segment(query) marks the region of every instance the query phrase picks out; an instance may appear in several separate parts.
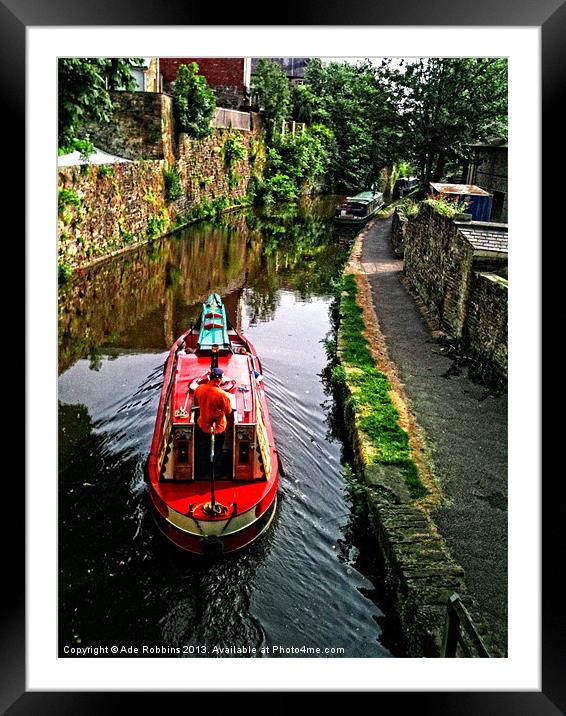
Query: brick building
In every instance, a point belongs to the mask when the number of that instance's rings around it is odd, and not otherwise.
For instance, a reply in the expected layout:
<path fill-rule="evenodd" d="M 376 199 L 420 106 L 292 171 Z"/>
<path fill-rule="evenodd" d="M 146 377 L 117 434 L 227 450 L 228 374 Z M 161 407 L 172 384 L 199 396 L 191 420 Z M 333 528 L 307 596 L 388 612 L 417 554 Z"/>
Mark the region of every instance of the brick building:
<path fill-rule="evenodd" d="M 194 61 L 198 66 L 200 72 L 206 79 L 208 84 L 215 93 L 217 106 L 236 110 L 246 108 L 249 104 L 249 99 L 251 76 L 251 58 L 239 57 L 211 57 L 207 58 L 159 58 L 159 69 L 162 79 L 164 92 L 170 92 L 171 84 L 176 78 L 180 64 L 188 65 Z"/>

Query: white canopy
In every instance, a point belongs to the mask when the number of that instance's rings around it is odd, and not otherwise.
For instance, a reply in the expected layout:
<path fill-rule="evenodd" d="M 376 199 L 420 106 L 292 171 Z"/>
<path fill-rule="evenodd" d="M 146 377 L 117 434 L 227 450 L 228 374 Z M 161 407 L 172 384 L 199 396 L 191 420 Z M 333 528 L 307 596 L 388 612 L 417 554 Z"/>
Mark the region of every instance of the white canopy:
<path fill-rule="evenodd" d="M 95 152 L 89 155 L 88 159 L 90 164 L 108 164 L 130 162 L 131 160 L 113 155 L 103 151 L 95 147 Z M 67 154 L 58 156 L 58 167 L 73 166 L 81 165 L 86 163 L 83 159 L 78 151 Z"/>

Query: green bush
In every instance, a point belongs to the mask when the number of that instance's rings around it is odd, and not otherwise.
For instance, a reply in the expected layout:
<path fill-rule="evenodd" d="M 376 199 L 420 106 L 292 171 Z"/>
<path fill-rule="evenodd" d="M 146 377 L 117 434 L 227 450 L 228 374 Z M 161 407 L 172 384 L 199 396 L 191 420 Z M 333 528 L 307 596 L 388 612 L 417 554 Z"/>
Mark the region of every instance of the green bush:
<path fill-rule="evenodd" d="M 84 162 L 89 163 L 89 156 L 96 151 L 94 146 L 88 137 L 83 139 L 75 138 L 69 142 L 59 147 L 58 152 L 59 155 L 63 155 L 77 151 L 78 151 Z"/>
<path fill-rule="evenodd" d="M 194 62 L 189 65 L 180 65 L 176 80 L 172 81 L 171 91 L 173 98 L 174 114 L 178 129 L 197 139 L 203 138 L 211 134 L 211 123 L 216 107 L 215 93 L 209 88 L 205 77 L 198 74 L 198 65 Z"/>
<path fill-rule="evenodd" d="M 59 187 L 58 192 L 58 206 L 60 214 L 64 212 L 66 206 L 70 205 L 74 206 L 77 210 L 81 210 L 82 202 L 80 198 L 75 191 L 63 187 Z"/>
<path fill-rule="evenodd" d="M 149 239 L 152 239 L 163 234 L 167 227 L 168 220 L 166 216 L 162 215 L 149 215 L 147 223 L 146 234 Z"/>
<path fill-rule="evenodd" d="M 73 269 L 71 265 L 66 262 L 58 262 L 58 283 L 64 283 L 69 280 L 73 273 Z"/>
<path fill-rule="evenodd" d="M 400 207 L 407 218 L 414 216 L 418 213 L 420 208 L 419 203 L 409 199 L 402 202 L 401 207 Z"/>
<path fill-rule="evenodd" d="M 469 206 L 469 202 L 465 201 L 460 201 L 456 199 L 451 199 L 444 195 L 438 196 L 429 196 L 422 202 L 432 207 L 440 215 L 452 218 L 459 214 L 464 213 Z"/>
<path fill-rule="evenodd" d="M 163 168 L 164 188 L 165 197 L 168 204 L 169 203 L 181 198 L 183 195 L 183 190 L 181 184 L 179 172 L 175 166 L 170 167 L 167 165 Z"/>
<path fill-rule="evenodd" d="M 98 166 L 97 173 L 98 177 L 109 177 L 114 176 L 115 171 L 113 166 L 108 164 L 103 164 Z"/>
<path fill-rule="evenodd" d="M 247 151 L 242 139 L 239 135 L 232 134 L 227 137 L 222 147 L 224 164 L 226 169 L 231 169 L 236 162 L 247 160 Z"/>
<path fill-rule="evenodd" d="M 298 190 L 295 182 L 292 178 L 285 174 L 277 174 L 264 181 L 264 199 L 268 201 L 287 201 L 297 198 L 298 194 Z"/>

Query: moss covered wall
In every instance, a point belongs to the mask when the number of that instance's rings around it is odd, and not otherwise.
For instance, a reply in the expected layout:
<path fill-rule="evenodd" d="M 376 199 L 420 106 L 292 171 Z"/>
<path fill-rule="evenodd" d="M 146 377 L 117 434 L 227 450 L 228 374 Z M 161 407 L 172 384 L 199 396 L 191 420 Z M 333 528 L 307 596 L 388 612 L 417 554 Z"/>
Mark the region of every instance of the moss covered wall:
<path fill-rule="evenodd" d="M 507 301 L 508 285 L 505 279 L 490 272 L 507 273 L 507 254 L 477 251 L 451 218 L 437 214 L 431 206 L 422 204 L 418 214 L 406 222 L 404 233 L 404 274 L 441 327 L 458 342 L 460 352 L 468 358 L 475 377 L 488 385 L 499 389 L 504 387 L 507 379 Z"/>
<path fill-rule="evenodd" d="M 474 370 L 486 383 L 502 388 L 506 387 L 508 372 L 508 283 L 506 279 L 491 273 L 476 273 L 473 280 L 468 309 L 468 314 L 464 334 L 464 342 Z"/>
<path fill-rule="evenodd" d="M 59 193 L 58 248 L 59 265 L 71 270 L 87 266 L 91 263 L 165 234 L 189 222 L 248 202 L 251 176 L 262 174 L 265 157 L 263 134 L 219 129 L 204 140 L 192 140 L 182 134 L 179 140 L 178 157 L 173 163 L 155 159 L 107 165 L 60 168 L 58 177 Z M 174 166 L 180 178 L 182 197 L 169 202 L 165 193 L 163 169 Z M 227 141 L 243 145 L 245 157 L 228 162 L 226 156 Z"/>

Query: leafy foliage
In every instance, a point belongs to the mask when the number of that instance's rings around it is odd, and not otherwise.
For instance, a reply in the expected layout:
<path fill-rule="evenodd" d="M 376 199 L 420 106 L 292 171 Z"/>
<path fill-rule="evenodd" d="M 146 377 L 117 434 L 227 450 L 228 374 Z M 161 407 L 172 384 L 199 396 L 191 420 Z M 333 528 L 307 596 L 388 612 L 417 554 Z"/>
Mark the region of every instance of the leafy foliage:
<path fill-rule="evenodd" d="M 407 218 L 414 216 L 419 212 L 419 204 L 411 199 L 407 199 L 403 201 L 400 207 Z"/>
<path fill-rule="evenodd" d="M 97 169 L 97 176 L 102 177 L 111 177 L 115 175 L 115 170 L 113 166 L 109 164 L 100 164 Z"/>
<path fill-rule="evenodd" d="M 67 282 L 71 277 L 73 275 L 74 271 L 71 265 L 68 262 L 60 261 L 58 263 L 58 283 L 63 284 Z"/>
<path fill-rule="evenodd" d="M 291 110 L 291 94 L 287 77 L 283 70 L 276 64 L 262 57 L 258 63 L 256 73 L 252 81 L 252 92 L 264 114 L 267 138 L 269 144 L 273 140 L 283 120 L 287 119 Z"/>
<path fill-rule="evenodd" d="M 82 203 L 81 199 L 78 195 L 74 190 L 63 187 L 58 187 L 58 203 L 59 213 L 62 213 L 66 206 L 72 205 L 78 210 L 80 210 Z"/>
<path fill-rule="evenodd" d="M 298 196 L 298 191 L 295 183 L 292 178 L 285 174 L 276 174 L 264 181 L 263 189 L 264 195 L 264 201 L 286 201 L 294 199 Z"/>
<path fill-rule="evenodd" d="M 430 205 L 438 214 L 452 218 L 466 211 L 468 207 L 468 202 L 455 199 L 451 199 L 446 196 L 440 195 L 438 196 L 430 196 L 425 199 L 423 203 Z"/>
<path fill-rule="evenodd" d="M 317 182 L 324 178 L 329 166 L 332 149 L 334 145 L 334 138 L 332 132 L 322 125 L 318 124 L 310 127 L 294 135 L 289 133 L 274 137 L 273 146 L 268 150 L 263 185 L 263 199 L 287 200 L 295 198 L 301 193 L 310 191 L 315 187 Z"/>
<path fill-rule="evenodd" d="M 163 168 L 164 190 L 166 201 L 169 203 L 181 198 L 183 195 L 183 191 L 180 180 L 179 172 L 175 166 L 170 167 L 168 165 Z"/>
<path fill-rule="evenodd" d="M 423 182 L 440 180 L 449 167 L 459 167 L 469 153 L 468 144 L 495 135 L 505 137 L 507 132 L 507 61 L 503 59 L 481 58 L 422 58 L 393 68 L 390 60 L 384 62 L 379 73 L 390 89 L 391 101 L 395 106 L 400 125 L 404 129 L 402 137 L 403 154 L 416 164 Z"/>
<path fill-rule="evenodd" d="M 376 181 L 386 193 L 390 191 L 397 177 L 406 174 L 418 173 L 424 183 L 440 179 L 449 171 L 460 169 L 469 152 L 468 144 L 495 136 L 505 136 L 507 120 L 507 61 L 503 59 L 481 58 L 420 58 L 415 60 L 384 60 L 380 67 L 362 61 L 355 65 L 335 62 L 324 64 L 318 59 L 311 60 L 307 67 L 304 84 L 294 88 L 292 94 L 292 115 L 298 121 L 322 124 L 330 130 L 335 138 L 328 169 L 329 185 L 336 190 L 349 192 L 366 188 Z"/>
<path fill-rule="evenodd" d="M 198 73 L 198 64 L 193 62 L 188 65 L 181 64 L 178 71 L 177 78 L 172 82 L 171 91 L 173 98 L 173 102 L 175 117 L 179 130 L 187 133 L 194 138 L 201 139 L 211 134 L 211 123 L 216 107 L 216 101 L 214 93 L 207 83 L 206 78 Z"/>
<path fill-rule="evenodd" d="M 242 139 L 238 134 L 230 134 L 226 139 L 223 145 L 223 158 L 225 167 L 232 167 L 235 162 L 247 160 L 247 152 Z"/>
<path fill-rule="evenodd" d="M 233 189 L 238 184 L 241 178 L 235 170 L 235 166 L 238 162 L 245 161 L 248 155 L 244 142 L 239 134 L 229 134 L 222 147 L 223 157 L 223 162 L 227 177 L 229 189 Z"/>
<path fill-rule="evenodd" d="M 370 186 L 376 179 L 381 168 L 390 163 L 397 155 L 396 117 L 386 88 L 379 81 L 375 68 L 367 63 L 350 64 L 333 62 L 326 65 L 314 58 L 307 66 L 304 89 L 295 92 L 295 105 L 296 119 L 310 119 L 326 126 L 332 133 L 335 139 L 329 163 L 330 185 L 337 190 L 350 192 Z"/>

